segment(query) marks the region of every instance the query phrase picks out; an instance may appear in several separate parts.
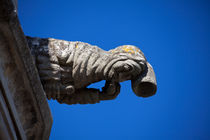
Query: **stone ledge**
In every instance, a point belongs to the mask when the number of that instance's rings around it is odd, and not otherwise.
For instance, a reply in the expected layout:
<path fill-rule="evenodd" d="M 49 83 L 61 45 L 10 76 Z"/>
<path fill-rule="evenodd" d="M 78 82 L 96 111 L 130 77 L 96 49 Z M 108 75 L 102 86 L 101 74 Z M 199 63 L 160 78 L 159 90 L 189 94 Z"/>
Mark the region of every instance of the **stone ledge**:
<path fill-rule="evenodd" d="M 52 124 L 52 118 L 50 110 L 47 102 L 46 97 L 39 78 L 37 70 L 34 64 L 26 41 L 25 36 L 22 30 L 18 19 L 16 7 L 17 7 L 15 0 L 0 0 L 0 86 L 0 98 L 2 101 L 0 105 L 0 118 L 3 118 L 5 124 L 4 128 L 0 129 L 2 135 L 4 131 L 9 133 L 5 134 L 10 139 L 49 139 L 50 132 Z M 8 115 L 10 116 L 8 119 Z"/>

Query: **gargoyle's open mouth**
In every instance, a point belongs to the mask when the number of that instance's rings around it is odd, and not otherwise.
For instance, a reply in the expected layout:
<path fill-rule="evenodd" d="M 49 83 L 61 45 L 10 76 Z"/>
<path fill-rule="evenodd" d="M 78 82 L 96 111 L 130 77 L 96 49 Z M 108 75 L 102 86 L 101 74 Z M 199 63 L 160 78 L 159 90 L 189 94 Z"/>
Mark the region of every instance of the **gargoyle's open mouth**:
<path fill-rule="evenodd" d="M 132 80 L 132 88 L 134 92 L 137 96 L 144 97 L 148 97 L 154 95 L 156 93 L 157 87 L 156 79 L 154 71 L 152 67 L 148 62 L 146 65 L 145 71 L 138 77 Z"/>

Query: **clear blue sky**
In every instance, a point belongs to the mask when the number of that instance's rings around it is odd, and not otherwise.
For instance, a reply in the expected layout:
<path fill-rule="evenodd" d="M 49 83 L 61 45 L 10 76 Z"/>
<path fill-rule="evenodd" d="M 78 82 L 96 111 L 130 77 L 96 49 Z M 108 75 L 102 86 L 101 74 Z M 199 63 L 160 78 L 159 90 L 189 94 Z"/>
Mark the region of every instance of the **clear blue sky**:
<path fill-rule="evenodd" d="M 19 17 L 25 34 L 34 37 L 50 37 L 72 41 L 81 41 L 96 45 L 103 49 L 108 50 L 124 44 L 132 44 L 138 46 L 144 53 L 149 61 L 153 66 L 156 74 L 158 85 L 158 90 L 155 96 L 148 98 L 139 98 L 134 95 L 131 88 L 130 81 L 122 83 L 121 94 L 114 100 L 101 102 L 100 104 L 90 105 L 62 105 L 54 101 L 49 101 L 49 103 L 53 117 L 53 123 L 50 140 L 118 140 L 125 140 L 158 139 L 162 140 L 175 139 L 210 139 L 210 93 L 209 89 L 210 67 L 210 2 L 206 0 L 165 0 L 106 0 L 36 0 L 32 1 L 26 0 L 19 0 Z M 102 87 L 104 83 L 98 83 L 95 87 Z"/>

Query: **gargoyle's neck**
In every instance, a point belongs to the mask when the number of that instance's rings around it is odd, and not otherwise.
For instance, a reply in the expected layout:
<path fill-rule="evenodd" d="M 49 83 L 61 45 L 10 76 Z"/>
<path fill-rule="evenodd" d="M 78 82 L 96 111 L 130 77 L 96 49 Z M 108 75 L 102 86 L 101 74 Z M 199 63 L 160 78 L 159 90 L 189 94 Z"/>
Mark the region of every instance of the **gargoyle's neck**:
<path fill-rule="evenodd" d="M 78 88 L 84 87 L 92 83 L 100 81 L 106 79 L 104 72 L 105 69 L 110 60 L 110 57 L 108 52 L 101 49 L 95 46 L 90 46 L 82 44 L 81 46 L 78 46 L 76 50 L 72 55 L 74 55 L 73 73 L 72 74 L 75 81 L 75 87 Z"/>

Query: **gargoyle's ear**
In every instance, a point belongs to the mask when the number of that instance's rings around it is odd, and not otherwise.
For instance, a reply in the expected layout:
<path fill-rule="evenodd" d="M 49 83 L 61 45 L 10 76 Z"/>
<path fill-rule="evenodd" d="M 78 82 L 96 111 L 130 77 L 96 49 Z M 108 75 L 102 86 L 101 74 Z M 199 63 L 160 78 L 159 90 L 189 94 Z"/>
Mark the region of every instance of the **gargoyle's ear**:
<path fill-rule="evenodd" d="M 140 76 L 135 79 L 132 80 L 132 88 L 134 92 L 137 96 L 144 97 L 148 97 L 154 95 L 156 93 L 157 87 L 156 79 L 154 71 L 151 65 L 147 62 L 146 64 L 145 71 L 141 74 L 140 75 Z"/>

